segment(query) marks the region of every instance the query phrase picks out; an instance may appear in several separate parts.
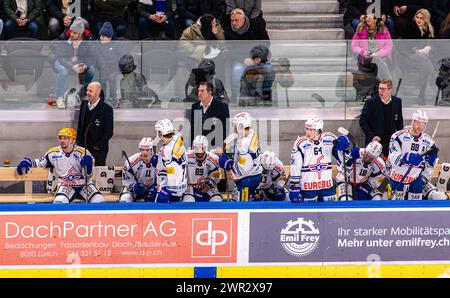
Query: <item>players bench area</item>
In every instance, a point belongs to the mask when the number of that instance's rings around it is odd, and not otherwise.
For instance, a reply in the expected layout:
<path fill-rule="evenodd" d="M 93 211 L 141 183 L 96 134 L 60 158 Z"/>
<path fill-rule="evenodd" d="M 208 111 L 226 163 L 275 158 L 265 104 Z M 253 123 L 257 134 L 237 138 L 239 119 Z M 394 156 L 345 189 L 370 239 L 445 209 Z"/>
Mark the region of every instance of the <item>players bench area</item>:
<path fill-rule="evenodd" d="M 0 193 L 0 203 L 52 203 L 54 196 L 50 190 L 52 189 L 53 177 L 47 168 L 31 168 L 28 174 L 20 176 L 17 174 L 16 167 L 0 167 L 0 182 L 11 182 L 24 183 L 24 191 L 21 193 Z M 93 176 L 94 181 L 104 197 L 106 202 L 119 202 L 119 195 L 121 188 L 121 183 L 123 166 L 106 167 L 95 167 L 95 172 Z M 434 168 L 432 181 L 438 180 L 442 170 L 450 174 L 450 165 L 446 163 L 444 164 L 437 164 Z M 45 193 L 38 193 L 33 190 L 33 182 L 40 182 L 45 183 L 49 192 Z M 231 190 L 222 194 L 224 201 L 231 201 Z M 332 165 L 333 177 L 334 182 L 338 171 L 336 165 Z M 289 177 L 290 169 L 290 165 L 284 166 L 286 177 Z M 225 172 L 221 169 L 221 179 L 225 179 Z M 227 182 L 229 186 L 232 182 L 231 178 L 227 177 Z M 447 191 L 447 195 L 450 195 L 450 191 Z"/>

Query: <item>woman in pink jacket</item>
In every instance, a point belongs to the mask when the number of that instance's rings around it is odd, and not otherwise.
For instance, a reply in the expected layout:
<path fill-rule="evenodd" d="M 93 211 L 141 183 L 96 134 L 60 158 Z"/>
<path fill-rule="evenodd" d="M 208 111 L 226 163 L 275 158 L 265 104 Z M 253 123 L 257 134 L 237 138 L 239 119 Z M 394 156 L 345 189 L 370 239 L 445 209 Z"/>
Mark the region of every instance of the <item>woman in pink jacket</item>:
<path fill-rule="evenodd" d="M 370 67 L 370 64 L 376 64 L 378 70 L 378 74 L 377 76 L 379 80 L 387 79 L 392 80 L 392 77 L 388 66 L 392 60 L 391 54 L 393 45 L 389 31 L 382 21 L 377 19 L 374 14 L 368 14 L 363 19 L 358 26 L 352 40 L 352 52 L 358 55 L 358 62 L 359 66 L 363 66 Z"/>

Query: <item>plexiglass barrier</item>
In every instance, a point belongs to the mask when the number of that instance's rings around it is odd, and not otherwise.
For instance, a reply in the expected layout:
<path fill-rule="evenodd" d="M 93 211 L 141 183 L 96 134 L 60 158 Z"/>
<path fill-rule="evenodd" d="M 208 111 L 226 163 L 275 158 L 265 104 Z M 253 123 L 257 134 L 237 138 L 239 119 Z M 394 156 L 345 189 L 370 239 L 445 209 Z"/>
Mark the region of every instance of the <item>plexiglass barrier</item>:
<path fill-rule="evenodd" d="M 191 41 L 114 41 L 107 43 L 92 41 L 75 44 L 64 41 L 10 41 L 1 41 L 0 84 L 0 109 L 29 109 L 38 110 L 59 108 L 53 104 L 59 97 L 63 98 L 65 109 L 76 109 L 85 94 L 86 84 L 91 81 L 101 81 L 106 101 L 121 108 L 187 109 L 198 99 L 195 87 L 202 81 L 210 81 L 215 87 L 215 94 L 232 107 L 331 108 L 360 107 L 368 97 L 377 93 L 376 80 L 391 79 L 393 83 L 392 93 L 402 98 L 404 107 L 424 105 L 428 106 L 445 105 L 450 102 L 449 72 L 450 43 L 445 40 L 433 40 L 426 42 L 421 40 L 351 41 Z M 260 56 L 268 63 L 252 65 L 262 59 L 251 59 Z M 134 61 L 126 60 L 123 55 L 131 55 Z M 268 47 L 269 53 L 265 53 L 264 47 Z"/>

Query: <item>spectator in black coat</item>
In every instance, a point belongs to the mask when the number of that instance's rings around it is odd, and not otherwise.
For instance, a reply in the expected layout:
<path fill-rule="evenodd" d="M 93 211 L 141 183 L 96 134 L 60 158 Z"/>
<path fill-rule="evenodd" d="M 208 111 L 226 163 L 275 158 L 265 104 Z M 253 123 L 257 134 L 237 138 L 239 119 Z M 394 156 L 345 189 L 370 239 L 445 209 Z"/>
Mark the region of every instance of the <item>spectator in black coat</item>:
<path fill-rule="evenodd" d="M 441 39 L 450 39 L 450 13 L 449 13 L 446 18 L 443 22 L 440 29 L 438 38 Z"/>
<path fill-rule="evenodd" d="M 44 4 L 46 9 L 46 14 L 48 21 L 48 35 L 50 40 L 56 39 L 64 30 L 70 26 L 75 18 L 75 12 L 70 11 L 69 7 L 70 1 L 66 2 L 61 0 L 45 0 Z M 76 14 L 83 18 L 85 28 L 89 28 L 89 21 L 90 19 L 87 0 L 77 0 L 80 1 L 80 7 L 81 11 Z"/>
<path fill-rule="evenodd" d="M 432 21 L 433 25 L 437 32 L 441 27 L 441 25 L 446 18 L 450 12 L 450 0 L 434 0 L 432 6 L 431 15 L 432 13 Z"/>
<path fill-rule="evenodd" d="M 145 4 L 141 2 L 138 2 L 137 11 L 139 17 L 138 22 L 139 38 L 143 39 L 147 38 L 149 32 L 158 34 L 164 32 L 166 38 L 171 39 L 176 39 L 176 29 L 173 16 L 172 0 L 160 1 L 154 0 L 152 4 Z"/>
<path fill-rule="evenodd" d="M 127 30 L 127 22 L 125 18 L 124 13 L 129 1 L 127 0 L 90 0 L 91 8 L 91 12 L 93 19 L 95 32 L 97 37 L 104 22 L 110 22 L 113 26 L 114 30 L 119 38 L 125 35 Z"/>
<path fill-rule="evenodd" d="M 229 128 L 228 122 L 230 117 L 228 105 L 213 96 L 213 91 L 214 89 L 212 84 L 208 82 L 201 82 L 198 88 L 198 93 L 199 101 L 193 104 L 191 108 L 191 115 L 190 119 L 191 129 L 191 144 L 196 135 L 204 135 L 208 139 L 210 148 L 220 147 L 223 148 L 223 140 L 227 137 Z"/>
<path fill-rule="evenodd" d="M 402 102 L 400 98 L 392 96 L 392 82 L 389 80 L 382 80 L 379 85 L 378 91 L 379 95 L 369 98 L 364 105 L 361 114 L 359 123 L 361 128 L 365 135 L 365 145 L 373 141 L 377 141 L 381 143 L 383 147 L 383 152 L 385 159 L 388 155 L 390 138 L 393 133 L 399 130 L 403 129 Z"/>
<path fill-rule="evenodd" d="M 87 88 L 87 100 L 83 100 L 81 104 L 80 109 L 77 130 L 77 144 L 88 149 L 94 157 L 97 166 L 106 166 L 106 160 L 109 149 L 109 141 L 113 135 L 113 109 L 109 105 L 105 103 L 103 98 L 100 96 L 101 92 L 101 85 L 97 82 L 91 82 Z M 87 130 L 86 144 L 85 141 L 85 134 Z"/>
<path fill-rule="evenodd" d="M 423 8 L 429 11 L 431 10 L 431 4 L 432 0 L 393 0 L 392 17 L 394 18 L 396 37 L 404 38 L 406 32 L 409 27 L 413 26 L 414 22 L 414 17 L 417 11 Z"/>

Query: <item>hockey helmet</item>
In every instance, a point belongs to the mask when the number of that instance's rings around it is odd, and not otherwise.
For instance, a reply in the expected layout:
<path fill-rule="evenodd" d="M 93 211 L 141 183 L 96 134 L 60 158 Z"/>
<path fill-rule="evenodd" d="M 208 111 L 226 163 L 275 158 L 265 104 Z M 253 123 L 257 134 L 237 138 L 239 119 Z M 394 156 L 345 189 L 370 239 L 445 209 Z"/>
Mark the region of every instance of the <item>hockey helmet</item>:
<path fill-rule="evenodd" d="M 236 114 L 233 119 L 233 126 L 234 126 L 237 133 L 242 134 L 246 128 L 250 128 L 252 124 L 252 119 L 251 115 L 247 112 L 241 112 L 237 114 Z"/>
<path fill-rule="evenodd" d="M 132 55 L 123 55 L 120 59 L 118 63 L 119 68 L 122 74 L 127 74 L 132 72 L 136 69 L 136 65 L 134 63 L 134 59 Z"/>
<path fill-rule="evenodd" d="M 162 137 L 171 133 L 175 133 L 175 131 L 172 122 L 168 119 L 161 119 L 163 120 L 159 120 L 155 125 L 155 130 L 158 137 L 158 138 L 162 138 Z"/>
<path fill-rule="evenodd" d="M 309 118 L 305 123 L 305 128 L 308 129 L 313 129 L 317 131 L 319 130 L 322 131 L 323 129 L 323 120 L 318 118 Z"/>
<path fill-rule="evenodd" d="M 260 163 L 263 168 L 267 170 L 272 170 L 275 168 L 276 162 L 276 154 L 273 152 L 269 151 L 265 151 L 260 157 Z"/>
<path fill-rule="evenodd" d="M 421 110 L 418 110 L 414 112 L 412 116 L 412 120 L 414 121 L 414 120 L 418 121 L 423 122 L 426 124 L 428 123 L 428 116 L 426 112 Z"/>
<path fill-rule="evenodd" d="M 373 141 L 367 145 L 365 151 L 371 155 L 375 159 L 379 157 L 382 151 L 382 145 L 377 141 Z"/>
<path fill-rule="evenodd" d="M 63 128 L 59 130 L 58 134 L 58 138 L 62 136 L 68 137 L 68 138 L 72 140 L 76 140 L 76 135 L 77 135 L 76 131 L 72 128 Z"/>
<path fill-rule="evenodd" d="M 143 137 L 139 144 L 139 149 L 153 149 L 153 141 L 151 137 Z"/>
<path fill-rule="evenodd" d="M 206 137 L 202 135 L 199 135 L 195 137 L 193 141 L 193 147 L 194 153 L 202 154 L 206 152 L 208 149 L 208 141 Z"/>

